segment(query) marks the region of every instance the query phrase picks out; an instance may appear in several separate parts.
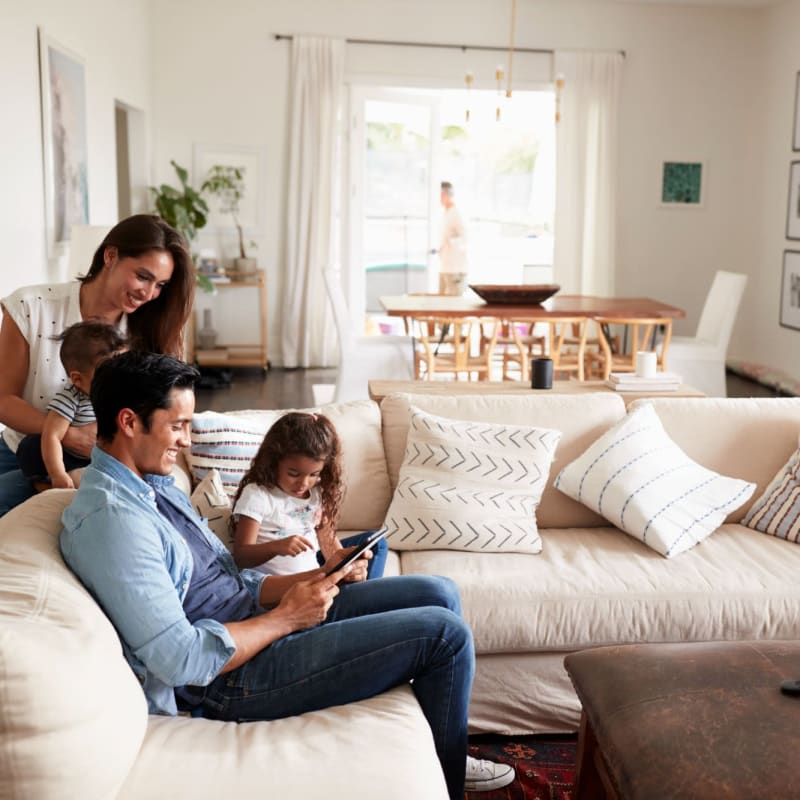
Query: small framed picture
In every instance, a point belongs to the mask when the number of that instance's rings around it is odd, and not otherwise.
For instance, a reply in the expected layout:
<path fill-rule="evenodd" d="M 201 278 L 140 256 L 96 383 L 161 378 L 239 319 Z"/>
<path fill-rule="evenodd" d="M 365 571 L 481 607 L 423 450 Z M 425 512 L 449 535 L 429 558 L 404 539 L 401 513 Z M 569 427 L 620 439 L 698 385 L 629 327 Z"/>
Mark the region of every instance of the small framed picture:
<path fill-rule="evenodd" d="M 800 161 L 791 162 L 790 169 L 787 209 L 786 238 L 794 240 L 800 240 Z"/>
<path fill-rule="evenodd" d="M 780 306 L 780 326 L 800 331 L 800 251 L 786 250 L 784 254 Z"/>
<path fill-rule="evenodd" d="M 793 143 L 793 151 L 800 151 L 800 72 L 798 72 L 796 79 L 795 104 L 794 109 Z"/>
<path fill-rule="evenodd" d="M 660 202 L 662 207 L 681 208 L 697 208 L 703 205 L 705 190 L 705 163 L 701 161 L 663 161 L 661 169 L 661 193 Z"/>

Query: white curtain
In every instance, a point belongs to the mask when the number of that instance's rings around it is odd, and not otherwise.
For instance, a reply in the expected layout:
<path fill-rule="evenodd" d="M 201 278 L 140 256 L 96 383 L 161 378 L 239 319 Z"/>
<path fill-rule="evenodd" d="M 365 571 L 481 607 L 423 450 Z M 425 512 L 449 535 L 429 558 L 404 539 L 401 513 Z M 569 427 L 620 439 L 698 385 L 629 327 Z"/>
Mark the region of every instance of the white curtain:
<path fill-rule="evenodd" d="M 281 348 L 283 365 L 289 367 L 328 366 L 335 362 L 337 350 L 333 322 L 324 286 L 323 270 L 337 259 L 334 250 L 337 239 L 334 228 L 339 166 L 340 137 L 339 132 L 344 66 L 344 41 L 326 38 L 294 36 L 292 43 L 292 71 L 289 169 L 287 200 L 286 255 L 285 259 Z"/>
<path fill-rule="evenodd" d="M 557 52 L 554 59 L 555 74 L 564 76 L 557 133 L 557 163 L 554 266 L 554 282 L 561 284 L 561 292 L 610 296 L 614 294 L 617 154 L 617 119 L 623 58 L 622 54 Z"/>

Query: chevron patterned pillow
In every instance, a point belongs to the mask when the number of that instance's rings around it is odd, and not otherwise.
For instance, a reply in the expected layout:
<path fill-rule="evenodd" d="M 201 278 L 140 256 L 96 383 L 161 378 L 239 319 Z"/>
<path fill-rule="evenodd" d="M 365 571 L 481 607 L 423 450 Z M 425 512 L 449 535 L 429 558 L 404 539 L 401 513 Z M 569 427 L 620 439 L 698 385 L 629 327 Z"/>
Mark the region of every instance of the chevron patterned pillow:
<path fill-rule="evenodd" d="M 561 470 L 553 483 L 556 488 L 604 517 L 615 526 L 664 556 L 671 557 L 687 550 L 710 535 L 722 524 L 729 513 L 744 504 L 755 490 L 755 484 L 721 475 L 694 462 L 670 439 L 652 405 L 646 404 L 635 409 L 600 437 L 580 456 Z"/>
<path fill-rule="evenodd" d="M 404 460 L 400 470 L 398 485 L 386 516 L 389 547 L 399 550 L 451 549 L 465 551 L 539 553 L 542 548 L 535 515 L 561 435 L 559 431 L 534 427 L 453 420 L 432 415 L 413 407 Z"/>

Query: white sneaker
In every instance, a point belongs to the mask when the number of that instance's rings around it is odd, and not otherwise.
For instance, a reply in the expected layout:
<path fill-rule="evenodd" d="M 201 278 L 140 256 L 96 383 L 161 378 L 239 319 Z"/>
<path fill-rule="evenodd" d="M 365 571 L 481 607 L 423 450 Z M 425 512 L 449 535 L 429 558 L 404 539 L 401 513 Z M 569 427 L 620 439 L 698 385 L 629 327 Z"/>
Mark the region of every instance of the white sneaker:
<path fill-rule="evenodd" d="M 466 762 L 465 792 L 478 792 L 489 791 L 504 787 L 512 782 L 515 778 L 515 771 L 510 765 L 492 762 L 487 760 L 479 760 L 467 755 Z"/>

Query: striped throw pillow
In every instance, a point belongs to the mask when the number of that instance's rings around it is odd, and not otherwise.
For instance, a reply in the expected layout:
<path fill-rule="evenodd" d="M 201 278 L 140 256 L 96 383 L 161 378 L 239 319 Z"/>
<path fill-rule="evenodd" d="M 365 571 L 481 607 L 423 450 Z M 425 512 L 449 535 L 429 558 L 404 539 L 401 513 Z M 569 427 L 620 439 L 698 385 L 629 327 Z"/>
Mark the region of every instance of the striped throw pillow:
<path fill-rule="evenodd" d="M 800 539 L 800 449 L 798 449 L 773 479 L 764 492 L 755 502 L 742 521 L 744 525 L 758 531 L 797 543 Z"/>
<path fill-rule="evenodd" d="M 506 424 L 458 421 L 432 415 L 413 407 L 404 458 L 397 485 L 385 521 L 389 546 L 396 550 L 448 549 L 466 551 L 539 553 L 542 548 L 535 515 L 561 434 L 554 430 Z"/>
<path fill-rule="evenodd" d="M 728 514 L 746 502 L 755 490 L 755 484 L 720 475 L 694 462 L 669 438 L 652 405 L 646 404 L 637 408 L 599 438 L 577 459 L 561 470 L 554 483 L 556 488 L 601 515 L 614 525 L 664 556 L 671 557 L 687 550 L 713 533 L 724 521 Z"/>
<path fill-rule="evenodd" d="M 230 496 L 234 495 L 243 476 L 249 467 L 269 427 L 281 414 L 276 412 L 273 419 L 257 419 L 214 412 L 204 412 L 193 416 L 191 435 L 191 445 L 187 458 L 195 481 L 201 481 L 211 469 L 217 469 L 224 491 Z"/>

